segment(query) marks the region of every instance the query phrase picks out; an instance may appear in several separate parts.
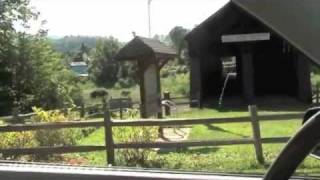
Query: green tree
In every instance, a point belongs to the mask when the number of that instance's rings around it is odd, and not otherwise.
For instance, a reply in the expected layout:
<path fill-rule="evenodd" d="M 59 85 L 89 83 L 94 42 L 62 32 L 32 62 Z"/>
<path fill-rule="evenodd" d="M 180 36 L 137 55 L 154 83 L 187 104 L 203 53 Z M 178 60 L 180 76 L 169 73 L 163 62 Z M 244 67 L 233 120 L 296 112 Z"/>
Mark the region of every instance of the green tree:
<path fill-rule="evenodd" d="M 1 0 L 0 3 L 0 102 L 3 104 L 0 104 L 2 111 L 8 111 L 12 106 L 14 101 L 14 97 L 17 92 L 12 91 L 12 88 L 18 84 L 17 79 L 17 74 L 22 66 L 15 68 L 13 67 L 18 64 L 15 60 L 21 57 L 17 51 L 18 46 L 24 46 L 25 42 L 21 41 L 17 41 L 19 37 L 15 28 L 17 26 L 24 28 L 28 28 L 28 21 L 33 18 L 37 18 L 38 14 L 37 12 L 33 11 L 29 7 L 29 0 Z"/>
<path fill-rule="evenodd" d="M 176 26 L 169 32 L 169 36 L 171 40 L 173 47 L 177 50 L 178 54 L 178 62 L 181 64 L 185 64 L 185 62 L 183 60 L 183 50 L 186 49 L 186 43 L 184 39 L 186 35 L 188 32 L 188 30 L 180 26 Z"/>
<path fill-rule="evenodd" d="M 32 18 L 37 18 L 38 13 L 31 11 L 28 0 L 2 0 L 0 7 L 0 90 L 1 110 L 9 111 L 13 107 L 16 109 L 23 110 L 27 109 L 34 105 L 50 108 L 63 106 L 66 103 L 72 103 L 71 95 L 78 88 L 69 85 L 75 84 L 76 80 L 68 69 L 62 63 L 60 55 L 53 50 L 46 37 L 46 30 L 40 29 L 38 35 L 32 35 L 16 30 L 14 25 L 19 26 L 23 31 L 29 28 L 28 21 Z"/>
<path fill-rule="evenodd" d="M 118 81 L 118 74 L 120 67 L 120 63 L 116 61 L 115 62 L 114 57 L 120 48 L 120 42 L 116 39 L 112 37 L 107 37 L 109 38 L 102 38 L 97 41 L 96 48 L 92 51 L 91 58 L 92 59 L 91 64 L 89 68 L 89 72 L 91 77 L 93 80 L 98 86 L 111 87 Z"/>

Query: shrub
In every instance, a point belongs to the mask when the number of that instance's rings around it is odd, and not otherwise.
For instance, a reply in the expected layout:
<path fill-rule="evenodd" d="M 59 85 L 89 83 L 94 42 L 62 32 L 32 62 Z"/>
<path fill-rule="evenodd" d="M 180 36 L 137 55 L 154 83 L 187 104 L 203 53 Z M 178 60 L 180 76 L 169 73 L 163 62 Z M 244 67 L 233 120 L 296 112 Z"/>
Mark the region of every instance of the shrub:
<path fill-rule="evenodd" d="M 84 97 L 83 97 L 81 89 L 79 89 L 74 91 L 73 91 L 71 95 L 72 100 L 74 105 L 79 106 L 81 106 L 84 102 Z"/>
<path fill-rule="evenodd" d="M 118 156 L 117 157 L 121 165 L 129 166 L 152 167 L 160 167 L 160 165 L 161 161 L 157 158 L 156 154 L 157 153 L 152 150 L 144 149 L 123 149 L 125 150 L 120 150 L 120 152 Z M 158 136 L 158 128 L 156 127 L 141 127 L 137 128 L 133 127 L 119 127 L 114 129 L 114 136 L 116 141 L 124 143 L 127 142 L 127 143 L 132 142 L 144 142 L 142 143 L 154 142 L 157 140 Z M 136 113 L 134 112 L 130 112 L 128 113 L 135 117 Z"/>
<path fill-rule="evenodd" d="M 134 80 L 131 78 L 126 78 L 124 79 L 119 79 L 119 81 L 118 81 L 121 88 L 129 88 L 136 84 Z"/>
<path fill-rule="evenodd" d="M 118 127 L 120 128 L 115 128 L 114 132 L 115 136 L 115 139 L 120 141 L 121 142 L 144 142 L 142 143 L 151 142 L 155 142 L 158 136 L 158 128 L 152 127 L 153 128 L 147 127 L 142 127 L 138 128 L 130 127 Z M 118 158 L 118 161 L 123 165 L 128 166 L 149 167 L 154 167 L 155 162 L 157 161 L 155 157 L 156 156 L 156 152 L 146 149 L 125 149 L 120 151 Z"/>
<path fill-rule="evenodd" d="M 75 145 L 77 140 L 81 138 L 82 134 L 80 130 L 74 129 L 63 129 L 59 130 L 40 130 L 35 132 L 34 137 L 34 138 L 37 142 L 39 146 L 51 147 L 58 146 L 68 146 Z M 38 122 L 36 123 L 47 122 L 59 122 L 68 121 L 69 119 L 73 119 L 70 114 L 70 112 L 68 116 L 58 111 L 45 111 L 40 108 L 33 108 L 33 109 L 36 114 L 32 119 L 32 122 Z M 35 157 L 38 160 L 47 160 L 51 157 L 53 156 L 50 155 L 40 155 Z"/>
<path fill-rule="evenodd" d="M 189 73 L 185 74 L 178 74 L 174 76 L 170 76 L 167 78 L 163 79 L 163 90 L 171 92 L 172 96 L 188 96 L 190 92 L 189 77 Z"/>
<path fill-rule="evenodd" d="M 108 96 L 108 93 L 106 89 L 102 88 L 98 89 L 97 89 L 93 91 L 90 93 L 90 97 L 93 99 L 100 98 L 104 98 Z"/>
<path fill-rule="evenodd" d="M 1 134 L 0 148 L 2 149 L 11 148 L 29 148 L 37 146 L 37 142 L 34 139 L 34 133 L 32 132 L 20 132 L 18 133 L 12 132 L 8 133 L 5 133 Z M 7 159 L 16 160 L 20 158 L 20 156 L 18 155 L 8 156 L 4 154 L 3 157 L 3 158 Z"/>

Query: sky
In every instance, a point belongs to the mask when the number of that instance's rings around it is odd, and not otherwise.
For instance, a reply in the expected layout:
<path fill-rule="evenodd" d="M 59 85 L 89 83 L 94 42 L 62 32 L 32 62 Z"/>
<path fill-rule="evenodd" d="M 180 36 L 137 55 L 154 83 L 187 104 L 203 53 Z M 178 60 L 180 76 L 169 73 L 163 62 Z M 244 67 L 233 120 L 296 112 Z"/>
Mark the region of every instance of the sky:
<path fill-rule="evenodd" d="M 137 35 L 147 37 L 149 33 L 148 28 L 148 0 L 31 0 L 31 6 L 35 7 L 41 14 L 38 22 L 32 22 L 32 31 L 36 31 L 39 27 L 39 23 L 42 19 L 48 21 L 44 27 L 49 30 L 49 36 L 81 35 L 92 36 L 113 36 L 122 41 L 129 41 L 132 37 L 133 30 Z M 151 7 L 151 33 L 153 37 L 156 34 L 163 35 L 168 34 L 171 29 L 176 26 L 182 26 L 186 28 L 191 29 L 195 27 L 222 7 L 229 0 L 152 0 Z"/>

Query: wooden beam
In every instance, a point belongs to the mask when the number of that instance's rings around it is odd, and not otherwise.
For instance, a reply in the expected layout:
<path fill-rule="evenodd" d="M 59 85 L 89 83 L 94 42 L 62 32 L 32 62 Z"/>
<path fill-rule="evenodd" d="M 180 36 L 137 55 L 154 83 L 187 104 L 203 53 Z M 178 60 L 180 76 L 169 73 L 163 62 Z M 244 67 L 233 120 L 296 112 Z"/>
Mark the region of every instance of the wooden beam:
<path fill-rule="evenodd" d="M 130 148 L 128 149 L 153 148 L 177 148 L 188 147 L 207 146 L 219 146 L 236 145 L 240 145 L 253 144 L 254 140 L 251 138 L 245 138 L 243 139 L 235 139 L 221 140 L 201 141 L 183 141 L 178 142 L 174 141 L 168 142 L 154 142 L 142 143 L 144 142 L 138 143 L 121 143 L 115 144 L 115 148 L 120 149 L 125 149 Z"/>
<path fill-rule="evenodd" d="M 71 121 L 65 122 L 47 123 L 27 124 L 18 124 L 12 125 L 0 126 L 0 132 L 19 132 L 26 131 L 45 130 L 49 130 L 67 128 L 81 128 L 96 127 L 100 127 L 104 126 L 104 122 L 101 120 L 93 120 L 89 121 Z"/>
<path fill-rule="evenodd" d="M 190 73 L 190 99 L 197 99 L 201 102 L 198 103 L 202 103 L 200 98 L 202 93 L 202 82 L 201 84 L 202 75 L 201 70 L 202 72 L 200 58 L 192 57 L 190 57 L 190 68 L 191 66 Z M 192 107 L 196 107 L 197 105 L 198 104 L 191 103 L 190 106 Z"/>
<path fill-rule="evenodd" d="M 264 164 L 265 161 L 263 155 L 263 150 L 261 138 L 261 133 L 260 126 L 258 118 L 258 111 L 256 106 L 254 105 L 252 105 L 248 106 L 251 117 L 252 131 L 253 133 L 254 145 L 257 159 L 260 164 Z"/>
<path fill-rule="evenodd" d="M 263 41 L 270 40 L 271 35 L 269 34 L 271 33 L 253 33 L 251 34 L 240 34 L 226 35 L 222 35 L 221 39 L 222 41 L 222 43 L 231 43 L 244 42 L 248 42 Z"/>
<path fill-rule="evenodd" d="M 241 49 L 241 72 L 242 78 L 241 76 L 242 82 L 242 92 L 245 99 L 248 104 L 254 104 L 255 98 L 255 93 L 254 76 L 254 72 L 253 57 L 252 46 L 251 48 L 250 44 L 242 44 Z"/>
<path fill-rule="evenodd" d="M 310 63 L 309 65 L 310 60 L 309 58 L 301 53 L 299 53 L 297 54 L 296 63 L 296 72 L 298 83 L 298 98 L 302 101 L 306 103 L 311 103 L 312 101 L 312 90 L 311 86 L 310 67 Z"/>
<path fill-rule="evenodd" d="M 128 120 L 112 120 L 112 126 L 153 126 L 186 125 L 209 124 L 233 123 L 250 122 L 250 116 L 242 116 L 244 117 L 222 118 L 195 119 L 166 119 L 158 120 L 160 119 Z M 49 130 L 67 128 L 79 128 L 96 127 L 100 127 L 104 126 L 104 120 L 93 120 L 91 121 L 74 121 L 51 123 L 25 124 L 18 124 L 12 125 L 0 126 L 0 133 L 9 132 L 19 132 L 26 131 L 45 130 Z M 302 119 L 305 113 L 289 113 L 291 114 L 269 115 L 259 115 L 259 121 L 270 121 L 291 120 Z"/>
<path fill-rule="evenodd" d="M 10 149 L 0 149 L 0 153 L 2 154 L 9 155 L 23 155 L 42 154 L 58 154 L 77 153 L 81 153 L 99 151 L 104 151 L 106 147 L 104 146 L 73 146 L 75 147 L 69 146 L 60 146 L 58 147 L 49 147 L 29 148 L 20 148 L 14 149 L 16 148 Z"/>
<path fill-rule="evenodd" d="M 119 126 L 169 126 L 190 125 L 211 124 L 235 123 L 249 123 L 251 117 L 249 116 L 244 116 L 240 117 L 220 118 L 196 119 L 161 119 L 163 120 L 155 119 L 133 120 L 112 120 L 113 124 L 114 127 Z M 273 115 L 259 115 L 259 121 L 281 121 L 298 120 L 302 120 L 302 118 L 304 114 L 302 113 L 289 113 L 291 114 Z"/>

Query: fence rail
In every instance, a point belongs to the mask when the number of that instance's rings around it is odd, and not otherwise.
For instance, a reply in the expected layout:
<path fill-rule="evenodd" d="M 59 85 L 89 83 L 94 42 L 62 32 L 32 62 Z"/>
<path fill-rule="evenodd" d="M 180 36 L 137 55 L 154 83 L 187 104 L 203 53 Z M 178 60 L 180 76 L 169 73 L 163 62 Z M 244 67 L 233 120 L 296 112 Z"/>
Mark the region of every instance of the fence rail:
<path fill-rule="evenodd" d="M 313 87 L 312 90 L 312 102 L 318 104 L 320 103 L 320 89 L 319 85 L 317 85 Z"/>
<path fill-rule="evenodd" d="M 118 118 L 123 119 L 124 113 L 126 109 L 134 108 L 139 109 L 140 109 L 140 102 L 138 101 L 134 101 L 130 98 L 113 98 L 115 99 L 110 99 L 109 104 L 109 111 L 112 112 L 118 112 L 120 117 Z M 80 115 L 80 118 L 90 118 L 98 116 L 103 116 L 104 114 L 103 109 L 103 105 L 101 104 L 88 105 L 82 104 L 83 105 L 71 108 L 68 108 L 74 111 L 78 111 Z M 20 114 L 0 117 L 0 120 L 10 123 L 18 123 L 25 122 L 26 119 L 30 119 L 33 116 L 37 114 L 33 112 L 30 113 Z M 190 97 L 187 96 L 183 97 L 170 97 L 170 92 L 166 92 L 165 91 L 163 100 L 178 101 L 174 103 L 175 106 L 184 105 L 189 105 L 192 103 L 198 103 L 198 100 L 193 100 L 189 101 Z M 164 106 L 165 112 L 166 115 L 170 115 L 171 107 L 167 106 Z M 69 109 L 67 108 L 65 109 L 55 109 L 57 110 L 62 111 L 66 111 Z M 50 110 L 53 111 L 55 110 Z"/>
<path fill-rule="evenodd" d="M 133 120 L 111 120 L 109 110 L 105 108 L 104 116 L 104 120 L 78 121 L 73 121 L 53 123 L 23 124 L 19 124 L 0 126 L 0 133 L 11 132 L 33 131 L 40 130 L 49 130 L 67 128 L 77 128 L 100 127 L 105 127 L 105 146 L 76 146 L 70 147 L 66 146 L 60 147 L 19 148 L 11 149 L 0 149 L 0 153 L 7 155 L 45 154 L 58 154 L 82 152 L 102 151 L 106 151 L 108 164 L 114 165 L 114 161 L 115 149 L 120 149 L 131 148 L 135 149 L 140 148 L 177 148 L 203 146 L 219 146 L 236 145 L 253 144 L 255 148 L 257 159 L 260 163 L 264 163 L 262 144 L 265 143 L 284 143 L 288 141 L 290 137 L 280 137 L 262 138 L 261 135 L 259 122 L 264 121 L 294 120 L 303 118 L 303 113 L 295 113 L 275 115 L 263 115 L 259 116 L 256 106 L 249 106 L 250 116 L 237 117 L 233 118 L 218 118 L 196 119 L 155 119 Z M 184 141 L 162 142 L 140 142 L 118 143 L 114 142 L 113 137 L 112 128 L 122 126 L 138 127 L 145 126 L 170 126 L 191 125 L 214 124 L 220 124 L 222 123 L 251 123 L 253 131 L 253 136 L 250 138 L 203 141 Z"/>
<path fill-rule="evenodd" d="M 192 125 L 211 124 L 234 123 L 251 123 L 250 116 L 242 116 L 244 117 L 224 118 L 190 119 L 176 118 L 178 119 L 153 119 L 131 120 L 111 120 L 112 127 L 126 126 L 130 127 L 135 126 L 169 126 Z M 86 121 L 76 120 L 74 121 L 60 122 L 48 123 L 26 124 L 16 124 L 10 125 L 0 126 L 0 132 L 19 132 L 26 131 L 47 130 L 67 128 L 76 128 L 99 127 L 104 127 L 104 120 L 90 120 Z M 263 115 L 259 116 L 259 121 L 284 121 L 300 119 L 303 117 L 304 113 L 289 113 L 291 114 L 273 115 Z"/>

